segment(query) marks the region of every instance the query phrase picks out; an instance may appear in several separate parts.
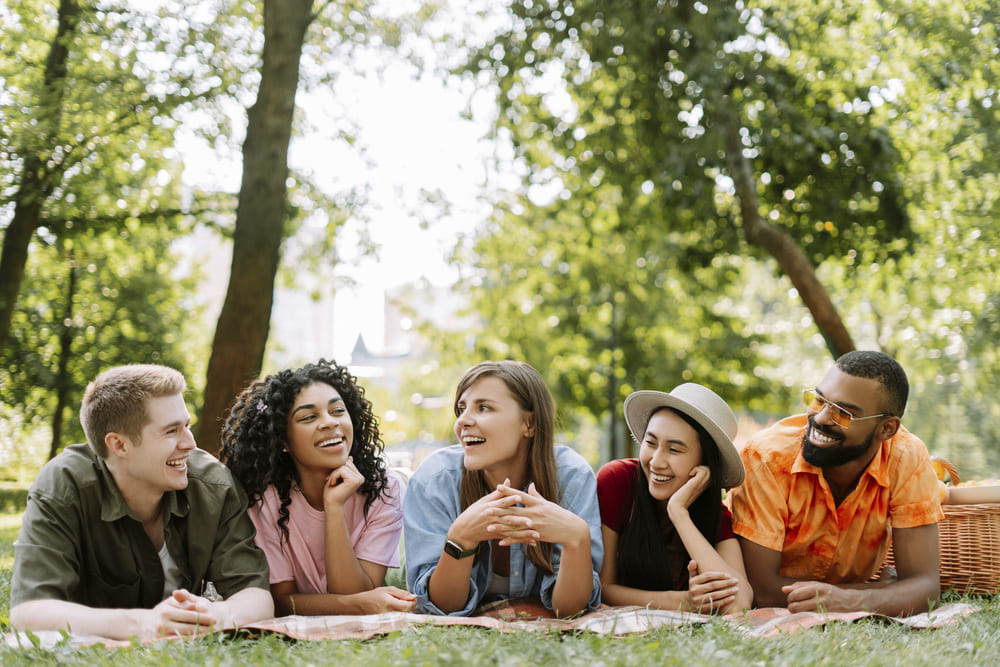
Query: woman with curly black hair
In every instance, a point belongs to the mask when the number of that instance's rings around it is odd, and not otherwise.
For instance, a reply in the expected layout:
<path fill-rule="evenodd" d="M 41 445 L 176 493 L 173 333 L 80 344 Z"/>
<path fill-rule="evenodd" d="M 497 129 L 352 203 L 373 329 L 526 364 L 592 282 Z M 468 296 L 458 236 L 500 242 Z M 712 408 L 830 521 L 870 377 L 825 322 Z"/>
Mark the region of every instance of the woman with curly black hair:
<path fill-rule="evenodd" d="M 399 567 L 398 547 L 402 529 L 403 484 L 387 468 L 381 454 L 383 447 L 371 404 L 347 369 L 333 361 L 321 360 L 298 369 L 286 369 L 250 384 L 237 398 L 222 433 L 221 457 L 249 496 L 249 513 L 257 529 L 256 540 L 267 556 L 270 572 L 270 586 L 277 614 L 311 615 L 372 613 L 411 610 L 416 596 L 398 588 L 383 586 L 387 567 Z"/>

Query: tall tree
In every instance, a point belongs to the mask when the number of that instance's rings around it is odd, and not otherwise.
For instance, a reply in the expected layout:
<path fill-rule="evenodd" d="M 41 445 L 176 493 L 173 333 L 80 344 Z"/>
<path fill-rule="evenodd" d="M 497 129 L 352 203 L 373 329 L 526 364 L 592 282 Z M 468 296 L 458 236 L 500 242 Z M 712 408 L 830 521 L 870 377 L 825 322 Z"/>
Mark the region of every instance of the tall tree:
<path fill-rule="evenodd" d="M 599 191 L 613 189 L 628 210 L 632 202 L 646 198 L 644 220 L 688 235 L 686 251 L 709 257 L 748 251 L 741 242 L 757 245 L 775 257 L 809 307 L 834 356 L 853 347 L 853 341 L 813 268 L 825 257 L 858 246 L 867 257 L 888 250 L 874 242 L 907 236 L 907 220 L 902 204 L 895 147 L 865 108 L 844 104 L 869 92 L 848 80 L 811 80 L 800 72 L 783 36 L 767 20 L 767 15 L 740 2 L 706 3 L 688 0 L 652 6 L 585 0 L 539 3 L 532 0 L 511 2 L 512 26 L 474 54 L 468 69 L 492 80 L 500 107 L 498 125 L 511 137 L 533 186 L 548 182 L 568 198 L 597 199 Z M 843 55 L 829 55 L 813 67 L 830 71 Z"/>
<path fill-rule="evenodd" d="M 41 212 L 44 201 L 51 193 L 56 184 L 54 174 L 46 174 L 49 155 L 44 147 L 57 145 L 66 94 L 69 48 L 74 40 L 80 16 L 80 5 L 74 0 L 60 0 L 57 15 L 56 28 L 51 41 L 42 76 L 41 88 L 38 97 L 40 128 L 36 150 L 25 151 L 21 180 L 13 199 L 14 207 L 13 216 L 5 232 L 2 253 L 0 257 L 0 353 L 4 349 L 9 333 L 12 313 L 23 278 L 30 240 L 41 224 Z"/>
<path fill-rule="evenodd" d="M 870 88 L 867 102 L 901 154 L 900 167 L 912 227 L 919 239 L 908 252 L 887 261 L 858 263 L 850 256 L 827 265 L 826 276 L 838 286 L 842 301 L 869 345 L 879 347 L 899 357 L 911 378 L 911 401 L 903 422 L 926 441 L 932 452 L 951 457 L 966 477 L 995 475 L 1000 453 L 996 447 L 1000 409 L 992 398 L 1000 389 L 1000 371 L 995 342 L 1000 264 L 997 260 L 1000 229 L 1000 94 L 995 83 L 1000 76 L 997 24 L 1000 10 L 996 3 L 980 0 L 951 4 L 925 0 L 906 4 L 851 2 L 847 12 L 829 12 L 823 16 L 826 33 L 840 36 L 840 53 L 849 53 L 860 65 L 849 73 L 858 84 Z M 814 11 L 803 5 L 798 12 L 777 11 L 775 18 L 788 24 L 782 31 L 788 35 Z M 818 47 L 799 36 L 790 37 L 793 49 L 807 52 Z"/>
<path fill-rule="evenodd" d="M 167 224 L 152 225 L 133 219 L 116 228 L 115 235 L 82 225 L 48 243 L 35 243 L 26 265 L 32 279 L 24 286 L 12 319 L 13 327 L 7 348 L 0 356 L 0 402 L 16 409 L 25 422 L 50 433 L 49 457 L 71 442 L 81 442 L 85 435 L 70 409 L 78 405 L 86 384 L 107 367 L 129 363 L 162 363 L 188 373 L 204 364 L 198 353 L 207 347 L 207 333 L 198 331 L 197 274 L 177 274 L 178 258 L 170 244 L 176 232 Z"/>
<path fill-rule="evenodd" d="M 243 173 L 233 237 L 233 252 L 229 284 L 217 325 L 207 372 L 204 401 L 199 418 L 197 438 L 201 446 L 210 451 L 218 451 L 222 421 L 239 389 L 260 372 L 269 328 L 275 281 L 287 215 L 286 182 L 288 175 L 287 157 L 299 78 L 299 64 L 306 32 L 314 17 L 312 12 L 313 0 L 264 0 L 264 44 L 260 70 L 261 78 L 256 103 L 248 110 L 248 125 L 243 150 Z"/>
<path fill-rule="evenodd" d="M 158 201 L 174 171 L 165 168 L 178 115 L 183 109 L 209 108 L 214 96 L 235 84 L 244 69 L 231 59 L 232 34 L 241 20 L 228 4 L 183 13 L 168 0 L 141 8 L 91 0 L 25 0 L 12 11 L 0 13 L 0 79 L 5 93 L 0 96 L 0 174 L 0 227 L 5 228 L 0 259 L 0 352 L 7 342 L 31 244 L 39 232 L 57 237 L 75 225 L 101 224 L 108 232 L 131 218 L 153 216 L 162 220 L 167 209 Z"/>
<path fill-rule="evenodd" d="M 413 15 L 380 16 L 375 2 L 290 0 L 263 0 L 263 49 L 260 61 L 260 81 L 256 100 L 248 111 L 248 125 L 243 150 L 243 172 L 233 238 L 233 254 L 229 284 L 215 334 L 206 378 L 205 397 L 197 425 L 199 444 L 209 451 L 218 451 L 220 431 L 229 408 L 238 391 L 261 372 L 269 330 L 275 280 L 280 264 L 283 241 L 289 236 L 290 226 L 304 212 L 290 210 L 287 194 L 289 142 L 292 136 L 296 93 L 302 82 L 302 56 L 315 68 L 306 84 L 330 86 L 342 71 L 352 71 L 356 48 L 397 49 L 401 36 L 420 24 L 428 14 L 421 8 Z M 349 214 L 337 208 L 337 202 L 349 207 L 357 203 L 356 193 L 332 199 L 313 184 L 296 177 L 297 193 L 323 214 L 327 230 L 326 244 Z M 316 256 L 308 251 L 299 254 L 308 261 Z M 326 256 L 324 266 L 328 268 L 335 258 Z"/>

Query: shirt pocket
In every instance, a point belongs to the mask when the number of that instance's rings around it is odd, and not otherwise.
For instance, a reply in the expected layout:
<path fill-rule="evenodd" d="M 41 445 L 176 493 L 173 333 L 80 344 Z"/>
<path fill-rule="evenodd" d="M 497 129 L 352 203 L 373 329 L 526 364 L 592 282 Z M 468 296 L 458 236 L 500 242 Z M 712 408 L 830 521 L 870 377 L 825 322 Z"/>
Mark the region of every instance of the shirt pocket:
<path fill-rule="evenodd" d="M 122 577 L 116 577 L 110 580 L 101 574 L 94 574 L 84 582 L 87 600 L 86 605 L 105 608 L 132 608 L 141 607 L 141 580 L 137 573 L 121 573 Z"/>

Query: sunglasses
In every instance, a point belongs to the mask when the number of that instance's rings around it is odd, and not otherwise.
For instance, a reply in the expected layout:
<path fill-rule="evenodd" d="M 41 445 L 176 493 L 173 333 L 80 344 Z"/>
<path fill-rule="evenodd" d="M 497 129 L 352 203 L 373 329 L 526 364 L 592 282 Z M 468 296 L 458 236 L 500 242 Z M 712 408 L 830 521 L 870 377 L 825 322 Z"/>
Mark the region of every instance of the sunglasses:
<path fill-rule="evenodd" d="M 853 421 L 861 421 L 888 416 L 892 416 L 891 413 L 882 413 L 865 417 L 855 417 L 846 409 L 826 399 L 818 394 L 815 389 L 803 390 L 803 403 L 810 410 L 819 413 L 825 408 L 829 408 L 829 414 L 831 419 L 842 428 L 849 428 Z"/>

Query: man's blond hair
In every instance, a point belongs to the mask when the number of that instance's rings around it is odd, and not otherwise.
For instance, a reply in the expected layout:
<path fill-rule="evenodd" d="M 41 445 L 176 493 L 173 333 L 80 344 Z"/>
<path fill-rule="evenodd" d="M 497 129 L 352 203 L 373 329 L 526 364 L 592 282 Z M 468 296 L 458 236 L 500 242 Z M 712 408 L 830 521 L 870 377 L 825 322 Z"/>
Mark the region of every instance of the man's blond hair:
<path fill-rule="evenodd" d="M 146 364 L 135 364 L 116 367 L 103 372 L 87 386 L 81 403 L 80 418 L 90 446 L 101 458 L 106 458 L 109 452 L 104 439 L 108 433 L 117 433 L 127 436 L 138 446 L 142 429 L 149 423 L 148 399 L 182 394 L 186 388 L 186 381 L 181 373 L 169 367 Z"/>

